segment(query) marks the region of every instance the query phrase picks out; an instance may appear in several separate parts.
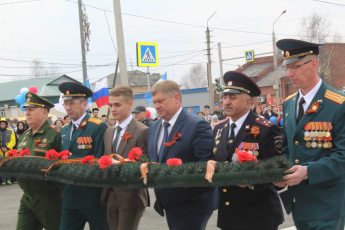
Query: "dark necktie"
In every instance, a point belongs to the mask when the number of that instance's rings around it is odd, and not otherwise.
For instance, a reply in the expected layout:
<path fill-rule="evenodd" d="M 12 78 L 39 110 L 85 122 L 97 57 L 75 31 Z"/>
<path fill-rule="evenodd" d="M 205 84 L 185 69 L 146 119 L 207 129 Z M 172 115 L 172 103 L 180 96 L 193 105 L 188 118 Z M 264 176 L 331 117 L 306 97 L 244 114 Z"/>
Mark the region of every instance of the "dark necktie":
<path fill-rule="evenodd" d="M 116 153 L 117 143 L 119 138 L 120 132 L 122 129 L 120 126 L 117 126 L 116 129 L 116 136 L 112 146 L 112 153 L 116 154 L 114 153 Z"/>
<path fill-rule="evenodd" d="M 302 118 L 304 114 L 304 110 L 303 105 L 305 102 L 304 98 L 302 96 L 299 102 L 299 106 L 298 115 L 296 120 L 296 124 L 298 124 L 301 119 Z"/>
<path fill-rule="evenodd" d="M 233 140 L 234 142 L 235 136 L 234 129 L 236 128 L 236 124 L 234 123 L 232 123 L 230 127 L 231 127 L 231 131 L 229 139 L 227 143 L 227 149 L 229 149 L 232 144 Z"/>
<path fill-rule="evenodd" d="M 77 127 L 74 123 L 73 125 L 72 136 L 73 136 L 77 128 Z"/>
<path fill-rule="evenodd" d="M 158 156 L 159 162 L 161 162 L 162 155 L 164 148 L 164 144 L 166 141 L 168 137 L 168 127 L 171 125 L 167 122 L 164 122 L 163 124 L 164 128 L 164 132 L 160 148 Z"/>

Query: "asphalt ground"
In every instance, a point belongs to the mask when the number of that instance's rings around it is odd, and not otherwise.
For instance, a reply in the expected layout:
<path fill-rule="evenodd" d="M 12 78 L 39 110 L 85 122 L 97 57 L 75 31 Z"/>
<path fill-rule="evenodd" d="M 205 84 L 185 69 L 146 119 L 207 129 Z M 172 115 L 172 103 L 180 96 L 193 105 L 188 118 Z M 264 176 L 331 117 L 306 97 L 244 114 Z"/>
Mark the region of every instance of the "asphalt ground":
<path fill-rule="evenodd" d="M 17 213 L 20 199 L 22 195 L 22 191 L 17 183 L 12 185 L 0 186 L 0 230 L 15 230 L 17 217 Z M 151 202 L 151 207 L 146 208 L 145 212 L 140 222 L 139 229 L 142 230 L 157 230 L 168 229 L 168 227 L 165 218 L 158 215 L 152 207 L 155 201 L 155 197 L 153 191 L 153 189 L 149 189 L 150 196 Z M 288 217 L 284 211 L 285 218 L 285 222 L 279 226 L 279 229 L 290 230 L 294 230 L 294 224 L 290 214 Z M 215 211 L 211 217 L 209 221 L 206 230 L 215 230 L 220 229 L 216 227 L 217 219 L 217 211 Z M 90 229 L 86 224 L 85 230 Z"/>

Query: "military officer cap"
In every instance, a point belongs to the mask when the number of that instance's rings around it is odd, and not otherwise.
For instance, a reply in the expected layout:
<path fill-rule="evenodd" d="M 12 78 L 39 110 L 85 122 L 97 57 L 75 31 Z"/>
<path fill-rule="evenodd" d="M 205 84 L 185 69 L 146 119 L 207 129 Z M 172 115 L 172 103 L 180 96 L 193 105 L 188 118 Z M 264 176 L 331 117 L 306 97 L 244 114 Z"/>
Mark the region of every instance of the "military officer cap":
<path fill-rule="evenodd" d="M 281 39 L 283 40 L 279 40 L 276 44 L 278 48 L 284 52 L 283 54 L 283 58 L 284 60 L 283 65 L 287 65 L 296 62 L 301 59 L 308 55 L 318 55 L 319 53 L 319 46 L 322 46 L 326 44 L 324 43 L 313 43 L 299 40 L 291 39 Z"/>
<path fill-rule="evenodd" d="M 91 97 L 93 96 L 93 92 L 88 88 L 87 87 L 77 83 L 73 82 L 63 82 L 65 83 L 61 83 L 58 88 L 64 95 L 62 96 L 64 99 L 65 100 L 71 100 L 76 99 L 82 97 L 86 98 Z"/>
<path fill-rule="evenodd" d="M 260 89 L 255 82 L 250 79 L 249 77 L 242 73 L 234 71 L 229 71 L 224 74 L 223 80 L 224 78 L 225 86 L 223 92 L 224 93 L 240 94 L 245 93 L 252 97 L 257 96 L 259 96 L 261 93 Z"/>
<path fill-rule="evenodd" d="M 48 100 L 44 98 L 39 96 L 36 94 L 32 92 L 28 92 L 25 97 L 26 97 L 26 101 L 23 107 L 27 107 L 42 108 L 49 110 L 54 107 L 54 104 L 49 101 Z"/>

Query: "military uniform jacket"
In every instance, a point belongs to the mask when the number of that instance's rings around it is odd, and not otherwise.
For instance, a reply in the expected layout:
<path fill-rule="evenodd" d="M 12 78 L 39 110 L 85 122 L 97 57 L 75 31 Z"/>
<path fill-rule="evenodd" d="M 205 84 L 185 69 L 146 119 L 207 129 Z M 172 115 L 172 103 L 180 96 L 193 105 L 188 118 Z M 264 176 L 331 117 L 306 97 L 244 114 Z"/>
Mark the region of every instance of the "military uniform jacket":
<path fill-rule="evenodd" d="M 102 157 L 104 153 L 103 135 L 107 127 L 106 123 L 94 118 L 90 118 L 90 115 L 86 114 L 79 127 L 74 134 L 70 141 L 70 131 L 72 124 L 72 122 L 62 128 L 61 133 L 62 146 L 62 150 L 69 150 L 73 155 L 68 159 L 82 158 L 88 155 L 94 155 L 96 159 Z M 66 185 L 65 187 L 63 199 L 63 208 L 76 209 L 98 207 L 101 205 L 100 200 L 102 188 L 90 187 L 71 185 Z"/>
<path fill-rule="evenodd" d="M 17 146 L 18 152 L 23 149 L 30 149 L 30 156 L 36 156 L 45 157 L 45 153 L 49 150 L 54 149 L 58 152 L 60 151 L 60 136 L 59 129 L 52 125 L 46 120 L 44 123 L 34 135 L 31 128 L 24 132 L 18 141 Z M 42 195 L 51 196 L 58 195 L 56 196 L 61 196 L 63 187 L 60 183 L 54 183 L 47 181 L 38 180 L 30 179 L 25 179 L 19 178 L 18 182 L 20 187 L 24 191 L 25 195 L 31 199 L 39 199 Z"/>
<path fill-rule="evenodd" d="M 247 188 L 242 188 L 238 186 L 223 187 L 219 187 L 218 221 L 217 226 L 222 229 L 264 229 L 279 225 L 284 221 L 281 205 L 278 194 L 273 184 L 254 185 L 254 189 Z M 226 120 L 215 126 L 213 133 L 213 151 L 218 162 L 222 162 L 226 161 L 231 162 L 235 153 L 236 149 L 240 150 L 242 143 L 254 143 L 258 148 L 255 153 L 251 150 L 259 160 L 266 159 L 281 154 L 282 139 L 282 133 L 279 127 L 266 119 L 259 117 L 251 111 L 250 111 L 242 126 L 239 130 L 229 149 L 227 149 L 227 145 L 229 133 L 229 120 Z M 252 129 L 260 130 L 257 136 L 250 133 Z"/>
<path fill-rule="evenodd" d="M 298 221 L 328 219 L 335 219 L 345 215 L 345 110 L 344 95 L 323 83 L 311 102 L 307 112 L 303 116 L 298 125 L 296 125 L 296 104 L 299 97 L 298 93 L 286 99 L 284 103 L 284 130 L 285 136 L 283 144 L 283 155 L 290 159 L 293 165 L 307 165 L 308 179 L 302 181 L 299 185 L 288 187 L 287 191 L 280 194 L 288 214 L 293 210 L 295 220 Z M 305 135 L 307 130 L 312 131 L 311 126 L 317 125 L 316 129 L 320 131 L 320 124 L 323 124 L 321 129 L 329 129 L 332 140 L 326 141 L 322 138 L 314 141 L 319 144 L 313 147 L 309 146 L 312 141 L 306 141 Z"/>

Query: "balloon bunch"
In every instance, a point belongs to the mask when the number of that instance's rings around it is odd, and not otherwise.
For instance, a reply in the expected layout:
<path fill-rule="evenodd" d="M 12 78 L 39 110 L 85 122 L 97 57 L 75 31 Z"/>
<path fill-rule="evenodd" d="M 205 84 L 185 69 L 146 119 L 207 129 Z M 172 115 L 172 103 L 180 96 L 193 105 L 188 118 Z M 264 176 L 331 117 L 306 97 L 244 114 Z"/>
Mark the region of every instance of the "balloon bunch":
<path fill-rule="evenodd" d="M 272 117 L 271 116 L 269 120 L 274 123 L 277 124 L 278 124 L 278 120 L 277 117 L 273 116 Z M 283 119 L 282 117 L 279 121 L 280 126 L 284 127 L 283 126 Z"/>
<path fill-rule="evenodd" d="M 20 95 L 17 95 L 15 98 L 15 102 L 21 105 L 20 106 L 20 107 L 22 111 L 25 111 L 25 108 L 23 106 L 25 103 L 26 99 L 25 97 L 28 92 L 32 92 L 36 94 L 38 90 L 37 89 L 35 86 L 31 86 L 29 89 L 25 87 L 20 90 Z"/>

